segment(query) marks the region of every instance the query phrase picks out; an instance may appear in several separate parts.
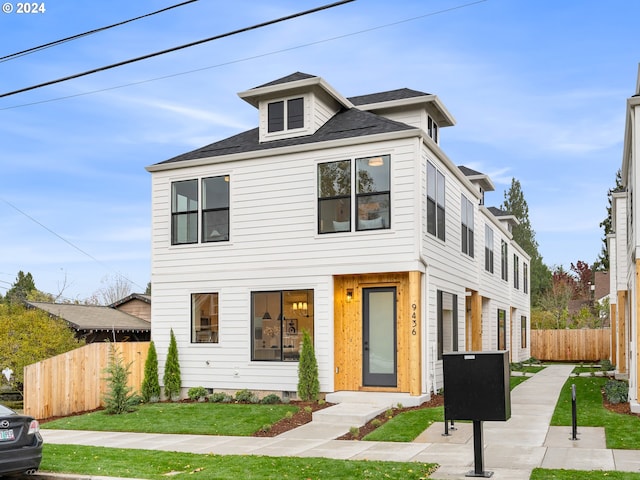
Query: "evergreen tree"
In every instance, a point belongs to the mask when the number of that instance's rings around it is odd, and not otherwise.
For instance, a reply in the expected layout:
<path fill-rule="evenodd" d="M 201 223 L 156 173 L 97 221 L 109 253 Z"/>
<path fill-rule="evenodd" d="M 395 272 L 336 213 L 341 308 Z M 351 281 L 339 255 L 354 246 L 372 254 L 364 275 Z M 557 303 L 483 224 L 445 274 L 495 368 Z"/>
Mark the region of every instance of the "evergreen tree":
<path fill-rule="evenodd" d="M 607 197 L 608 197 L 607 216 L 599 225 L 604 229 L 604 235 L 602 241 L 603 245 L 600 253 L 593 266 L 594 271 L 609 271 L 609 253 L 607 240 L 607 236 L 612 233 L 612 203 L 613 201 L 612 194 L 618 192 L 624 191 L 624 188 L 622 184 L 622 176 L 621 169 L 618 169 L 616 173 L 615 183 L 615 187 L 608 190 Z"/>
<path fill-rule="evenodd" d="M 544 294 L 552 286 L 552 275 L 550 270 L 544 263 L 541 255 L 538 249 L 538 244 L 535 238 L 535 233 L 531 225 L 529 214 L 528 205 L 524 197 L 520 182 L 513 177 L 510 189 L 504 193 L 504 201 L 501 208 L 517 218 L 519 224 L 514 226 L 512 230 L 514 241 L 531 257 L 530 264 L 530 281 L 531 300 L 533 305 L 538 305 Z"/>
<path fill-rule="evenodd" d="M 304 329 L 298 369 L 299 382 L 298 383 L 298 395 L 301 400 L 306 401 L 314 401 L 318 399 L 319 391 L 319 386 L 318 367 L 313 345 L 309 332 Z"/>
<path fill-rule="evenodd" d="M 114 344 L 110 343 L 109 364 L 105 371 L 107 375 L 106 379 L 108 384 L 107 391 L 103 398 L 105 405 L 105 412 L 109 414 L 119 414 L 131 412 L 135 410 L 135 405 L 139 403 L 138 397 L 133 393 L 133 389 L 128 384 L 131 363 L 125 364 L 121 353 Z"/>
<path fill-rule="evenodd" d="M 29 294 L 36 290 L 35 283 L 32 276 L 29 272 L 26 275 L 23 271 L 19 271 L 15 281 L 7 292 L 4 299 L 6 303 L 22 303 L 27 300 Z"/>
<path fill-rule="evenodd" d="M 170 330 L 170 342 L 167 356 L 165 364 L 165 369 L 163 378 L 164 384 L 164 392 L 166 397 L 170 399 L 178 398 L 180 394 L 181 384 L 181 377 L 176 338 L 172 329 Z"/>
<path fill-rule="evenodd" d="M 151 340 L 147 357 L 145 362 L 144 373 L 144 378 L 141 387 L 142 395 L 144 402 L 150 402 L 157 401 L 160 396 L 160 389 L 158 371 L 158 360 L 154 342 Z"/>

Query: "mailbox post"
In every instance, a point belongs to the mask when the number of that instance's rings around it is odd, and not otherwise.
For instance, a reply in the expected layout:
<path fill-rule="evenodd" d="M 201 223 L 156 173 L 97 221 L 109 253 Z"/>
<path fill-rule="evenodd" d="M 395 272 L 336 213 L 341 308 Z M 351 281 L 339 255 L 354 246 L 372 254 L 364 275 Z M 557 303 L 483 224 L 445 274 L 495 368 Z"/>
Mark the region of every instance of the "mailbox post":
<path fill-rule="evenodd" d="M 474 444 L 474 470 L 467 473 L 467 477 L 491 477 L 493 472 L 484 472 L 482 421 L 507 421 L 511 415 L 510 384 L 509 380 L 510 374 L 508 351 L 488 351 L 486 352 L 455 352 L 443 354 L 444 384 L 444 394 L 445 410 L 449 419 L 454 420 L 473 420 Z"/>

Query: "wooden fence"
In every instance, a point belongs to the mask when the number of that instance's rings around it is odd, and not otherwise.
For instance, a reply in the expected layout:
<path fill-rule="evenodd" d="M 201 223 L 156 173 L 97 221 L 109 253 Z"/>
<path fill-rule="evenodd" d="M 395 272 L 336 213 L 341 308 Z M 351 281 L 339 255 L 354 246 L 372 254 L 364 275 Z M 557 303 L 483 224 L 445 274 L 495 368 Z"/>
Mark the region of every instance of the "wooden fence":
<path fill-rule="evenodd" d="M 115 346 L 121 354 L 125 365 L 131 364 L 129 371 L 129 385 L 139 393 L 144 375 L 144 367 L 149 347 L 149 342 L 128 342 L 112 343 L 102 342 L 91 344 L 25 367 L 24 374 L 24 413 L 39 419 L 43 419 L 92 410 L 103 405 L 103 397 L 107 390 L 105 369 L 109 363 L 110 346 Z"/>
<path fill-rule="evenodd" d="M 531 330 L 531 356 L 539 360 L 554 361 L 597 361 L 610 358 L 610 329 L 572 329 L 550 330 Z"/>

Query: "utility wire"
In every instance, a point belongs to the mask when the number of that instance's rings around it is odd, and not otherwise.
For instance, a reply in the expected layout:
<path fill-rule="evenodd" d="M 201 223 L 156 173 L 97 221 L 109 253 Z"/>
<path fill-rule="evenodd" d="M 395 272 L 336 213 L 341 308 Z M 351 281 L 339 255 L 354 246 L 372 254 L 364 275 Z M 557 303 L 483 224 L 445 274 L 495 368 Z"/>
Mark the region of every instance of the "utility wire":
<path fill-rule="evenodd" d="M 449 8 L 401 20 L 391 23 L 377 26 L 362 30 L 320 40 L 265 53 L 221 63 L 187 71 L 181 72 L 125 84 L 118 85 L 111 87 L 43 100 L 0 108 L 0 111 L 42 104 L 83 96 L 110 91 L 176 77 L 243 62 L 266 57 L 290 51 L 333 41 L 370 32 L 429 17 L 472 6 L 489 0 L 478 0 L 473 2 L 464 4 Z"/>
<path fill-rule="evenodd" d="M 2 94 L 0 94 L 0 98 L 6 97 L 20 93 L 55 84 L 107 70 L 158 56 L 212 41 L 264 27 L 320 11 L 324 10 L 355 1 L 356 0 L 342 0 L 337 2 L 283 17 L 229 32 L 179 46 L 116 63 L 69 76 Z"/>
<path fill-rule="evenodd" d="M 132 22 L 144 18 L 148 17 L 182 6 L 199 1 L 197 0 L 190 0 L 174 5 L 143 15 L 134 18 L 110 25 L 102 27 L 51 42 L 24 50 L 8 55 L 0 57 L 0 63 L 24 56 L 42 50 L 93 34 Z"/>
<path fill-rule="evenodd" d="M 82 249 L 36 219 L 5 199 L 0 196 L 0 200 L 19 213 L 46 230 L 73 248 L 110 271 L 115 271 L 110 267 L 89 253 Z M 119 276 L 133 284 L 141 288 L 144 288 L 134 282 L 119 272 L 114 272 Z"/>

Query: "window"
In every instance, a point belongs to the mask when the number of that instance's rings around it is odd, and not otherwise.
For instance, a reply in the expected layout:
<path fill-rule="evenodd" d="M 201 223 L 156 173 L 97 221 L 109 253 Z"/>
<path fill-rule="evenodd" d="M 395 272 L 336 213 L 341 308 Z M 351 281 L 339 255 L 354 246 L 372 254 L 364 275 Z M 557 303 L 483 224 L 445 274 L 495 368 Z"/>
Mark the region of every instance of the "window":
<path fill-rule="evenodd" d="M 429 116 L 428 119 L 428 136 L 434 140 L 434 142 L 438 143 L 438 126 L 436 122 Z"/>
<path fill-rule="evenodd" d="M 390 159 L 389 155 L 356 159 L 356 200 L 357 222 L 356 228 L 359 232 L 363 230 L 386 229 L 390 227 Z"/>
<path fill-rule="evenodd" d="M 494 244 L 493 233 L 492 229 L 487 225 L 485 225 L 485 270 L 491 273 L 495 272 L 494 271 L 494 252 L 493 248 Z"/>
<path fill-rule="evenodd" d="M 172 183 L 172 224 L 171 241 L 172 245 L 183 244 L 197 243 L 198 233 L 198 180 L 188 180 Z"/>
<path fill-rule="evenodd" d="M 191 294 L 191 343 L 218 343 L 219 339 L 218 335 L 219 329 L 218 302 L 218 293 Z"/>
<path fill-rule="evenodd" d="M 442 359 L 444 353 L 458 351 L 458 328 L 457 295 L 437 290 L 437 311 L 438 333 L 438 360 Z"/>
<path fill-rule="evenodd" d="M 527 264 L 523 262 L 523 291 L 526 295 L 528 293 L 529 287 L 528 268 L 528 264 Z"/>
<path fill-rule="evenodd" d="M 501 276 L 502 280 L 508 281 L 508 245 L 503 239 L 501 242 Z"/>
<path fill-rule="evenodd" d="M 519 275 L 519 258 L 515 253 L 513 256 L 513 277 L 514 275 L 513 281 L 513 285 L 515 289 L 519 289 L 520 285 L 519 280 L 520 282 Z"/>
<path fill-rule="evenodd" d="M 255 292 L 251 293 L 252 315 L 251 329 L 252 335 L 252 349 L 251 360 L 256 361 L 299 361 L 302 333 L 305 330 L 309 332 L 313 341 L 314 315 L 314 290 L 294 290 Z"/>
<path fill-rule="evenodd" d="M 443 174 L 437 170 L 431 162 L 427 162 L 427 232 L 435 236 L 444 241 L 445 239 L 445 178 Z"/>
<path fill-rule="evenodd" d="M 202 201 L 203 205 L 202 216 L 202 242 L 229 241 L 229 176 L 219 176 L 202 179 L 202 185 L 203 197 Z"/>
<path fill-rule="evenodd" d="M 463 194 L 461 197 L 461 217 L 462 239 L 462 252 L 474 258 L 474 210 L 473 203 L 467 199 Z"/>
<path fill-rule="evenodd" d="M 269 103 L 267 107 L 267 130 L 269 133 L 302 128 L 304 127 L 304 102 L 303 98 L 296 98 L 285 101 L 280 101 Z"/>
<path fill-rule="evenodd" d="M 197 179 L 176 182 L 172 182 L 172 212 L 171 241 L 172 245 L 198 243 L 198 217 L 201 212 L 202 219 L 201 238 L 202 243 L 208 242 L 229 241 L 229 188 L 230 176 L 226 176 L 211 177 L 202 179 L 202 211 L 199 210 L 199 192 Z"/>
<path fill-rule="evenodd" d="M 390 155 L 383 155 L 374 157 L 355 159 L 355 195 L 356 231 L 390 229 Z M 352 232 L 352 186 L 354 182 L 352 178 L 351 159 L 318 164 L 318 233 Z"/>
<path fill-rule="evenodd" d="M 498 350 L 506 350 L 506 311 L 498 308 L 497 315 L 497 326 L 498 346 Z"/>
<path fill-rule="evenodd" d="M 527 317 L 525 316 L 521 316 L 521 348 L 527 348 Z"/>

